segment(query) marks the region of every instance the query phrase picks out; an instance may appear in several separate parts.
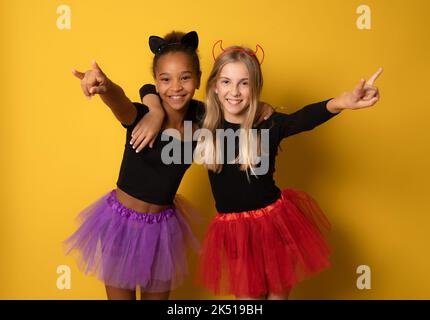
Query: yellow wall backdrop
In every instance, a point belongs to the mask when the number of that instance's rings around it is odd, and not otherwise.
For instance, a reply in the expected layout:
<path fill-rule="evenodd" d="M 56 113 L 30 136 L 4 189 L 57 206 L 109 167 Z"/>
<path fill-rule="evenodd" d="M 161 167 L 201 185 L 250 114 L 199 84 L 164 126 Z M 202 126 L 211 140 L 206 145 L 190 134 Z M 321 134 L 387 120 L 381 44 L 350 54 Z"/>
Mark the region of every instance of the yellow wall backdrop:
<path fill-rule="evenodd" d="M 369 77 L 380 65 L 386 70 L 377 81 L 381 94 L 381 101 L 372 109 L 347 111 L 318 128 L 286 140 L 278 157 L 276 177 L 280 188 L 293 187 L 307 191 L 316 198 L 334 225 L 329 239 L 334 249 L 332 268 L 301 284 L 291 294 L 291 299 L 430 299 L 430 243 L 429 160 L 430 133 L 427 128 L 430 115 L 429 75 L 430 71 L 429 19 L 430 1 L 371 0 L 367 1 L 341 0 L 194 1 L 72 0 L 0 0 L 0 7 L 0 118 L 1 142 L 0 299 L 106 299 L 102 282 L 80 273 L 74 260 L 62 253 L 61 242 L 76 229 L 75 217 L 79 211 L 115 186 L 122 154 L 125 131 L 98 97 L 88 101 L 81 92 L 79 81 L 71 75 L 71 68 L 87 70 L 93 57 L 111 79 L 121 85 L 132 100 L 138 101 L 138 90 L 142 83 L 152 82 L 150 70 L 152 56 L 147 45 L 147 38 L 153 34 L 162 36 L 172 30 L 197 31 L 200 37 L 200 52 L 204 84 L 213 62 L 211 51 L 214 42 L 222 38 L 225 45 L 241 44 L 254 48 L 258 42 L 266 52 L 263 68 L 265 79 L 263 100 L 292 112 L 307 104 L 335 96 L 354 87 L 361 77 Z M 200 237 L 215 212 L 206 171 L 194 164 L 186 175 L 179 190 L 205 214 Z M 191 276 L 185 285 L 172 294 L 172 298 L 201 299 L 216 298 L 194 285 Z M 71 289 L 57 289 L 57 268 L 61 265 L 71 266 Z M 362 290 L 356 287 L 359 265 L 368 265 L 371 271 L 371 288 Z M 363 3 L 371 9 L 371 29 L 358 29 L 356 22 L 360 15 L 356 10 Z M 59 5 L 67 5 L 71 11 L 71 29 L 58 29 Z M 195 97 L 202 99 L 204 90 L 200 90 Z"/>

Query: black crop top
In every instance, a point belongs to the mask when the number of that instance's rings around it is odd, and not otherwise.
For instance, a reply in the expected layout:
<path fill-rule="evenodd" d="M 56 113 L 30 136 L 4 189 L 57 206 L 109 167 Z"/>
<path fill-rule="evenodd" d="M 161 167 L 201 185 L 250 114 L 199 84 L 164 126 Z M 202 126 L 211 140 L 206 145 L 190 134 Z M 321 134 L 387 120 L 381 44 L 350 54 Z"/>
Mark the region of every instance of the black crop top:
<path fill-rule="evenodd" d="M 255 176 L 248 169 L 248 176 L 245 171 L 240 171 L 240 164 L 228 164 L 227 154 L 225 152 L 223 168 L 219 174 L 212 171 L 208 171 L 210 181 L 213 194 L 215 199 L 217 211 L 220 213 L 228 213 L 248 211 L 263 208 L 276 201 L 281 195 L 280 189 L 276 186 L 273 176 L 275 169 L 275 160 L 280 142 L 284 138 L 305 131 L 311 130 L 336 115 L 327 110 L 326 105 L 329 100 L 309 105 L 291 114 L 287 114 L 275 112 L 271 117 L 260 124 L 257 129 L 269 129 L 269 149 L 268 170 L 266 174 Z M 240 124 L 235 124 L 224 121 L 223 126 L 225 129 L 229 128 L 236 130 L 240 128 Z M 238 141 L 236 141 L 236 156 L 238 152 Z"/>
<path fill-rule="evenodd" d="M 171 136 L 166 136 L 162 133 L 158 135 L 152 149 L 146 147 L 137 154 L 130 143 L 131 135 L 134 128 L 137 124 L 148 111 L 148 107 L 140 103 L 133 103 L 137 110 L 137 115 L 135 121 L 130 125 L 121 124 L 127 129 L 124 154 L 117 183 L 118 188 L 130 195 L 138 199 L 151 203 L 161 205 L 171 205 L 184 174 L 189 167 L 191 163 L 184 163 L 184 149 L 188 149 L 194 150 L 196 143 L 192 141 L 181 141 Z M 170 143 L 181 145 L 181 152 L 182 160 L 180 164 L 163 164 L 161 157 L 162 148 Z M 192 99 L 189 108 L 190 114 L 197 108 L 201 108 L 201 103 Z M 188 117 L 189 121 L 193 119 Z M 167 139 L 169 141 L 161 141 Z"/>
<path fill-rule="evenodd" d="M 217 211 L 221 213 L 240 212 L 254 210 L 262 208 L 276 201 L 281 195 L 280 189 L 276 186 L 273 176 L 275 169 L 275 160 L 280 142 L 285 138 L 299 133 L 305 131 L 311 130 L 317 126 L 327 121 L 336 115 L 327 110 L 326 104 L 330 99 L 322 102 L 311 104 L 291 114 L 287 114 L 275 112 L 270 118 L 262 122 L 257 129 L 269 129 L 269 169 L 265 175 L 253 176 L 248 169 L 248 174 L 244 171 L 240 171 L 240 164 L 228 164 L 227 153 L 224 153 L 224 163 L 221 173 L 216 173 L 209 170 L 208 173 Z M 140 90 L 141 97 L 150 93 L 156 93 L 154 85 L 145 85 Z M 235 124 L 224 121 L 223 128 L 236 130 L 240 128 L 240 124 Z M 236 139 L 236 156 L 238 153 L 238 142 Z"/>

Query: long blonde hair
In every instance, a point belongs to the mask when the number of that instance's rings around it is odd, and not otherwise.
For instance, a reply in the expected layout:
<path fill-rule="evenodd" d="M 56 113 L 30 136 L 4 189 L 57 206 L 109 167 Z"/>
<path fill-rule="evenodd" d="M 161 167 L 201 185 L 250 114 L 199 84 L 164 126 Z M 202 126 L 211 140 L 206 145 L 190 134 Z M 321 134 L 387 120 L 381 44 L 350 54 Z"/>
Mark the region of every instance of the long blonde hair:
<path fill-rule="evenodd" d="M 241 122 L 239 155 L 235 160 L 236 164 L 239 157 L 241 160 L 240 170 L 244 171 L 250 169 L 253 173 L 253 168 L 257 163 L 256 156 L 261 153 L 260 144 L 260 134 L 254 135 L 250 133 L 256 118 L 259 100 L 263 84 L 262 74 L 259 62 L 251 49 L 238 46 L 233 46 L 228 48 L 221 54 L 216 59 L 206 85 L 206 112 L 202 126 L 203 130 L 208 130 L 212 135 L 213 139 L 208 139 L 204 135 L 200 135 L 194 156 L 196 161 L 202 163 L 206 168 L 215 172 L 220 172 L 222 169 L 222 165 L 220 141 L 217 137 L 217 129 L 220 129 L 224 118 L 222 105 L 215 91 L 216 83 L 223 67 L 229 63 L 236 62 L 244 62 L 249 74 L 250 98 L 250 103 L 246 111 L 245 121 Z M 251 149 L 257 145 L 257 154 Z"/>

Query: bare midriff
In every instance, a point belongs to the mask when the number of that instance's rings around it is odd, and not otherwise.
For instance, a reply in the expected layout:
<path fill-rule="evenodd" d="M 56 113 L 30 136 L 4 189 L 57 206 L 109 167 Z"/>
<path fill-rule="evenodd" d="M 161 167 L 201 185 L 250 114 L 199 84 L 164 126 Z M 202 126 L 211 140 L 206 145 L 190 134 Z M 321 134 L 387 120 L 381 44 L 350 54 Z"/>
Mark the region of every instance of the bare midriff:
<path fill-rule="evenodd" d="M 168 205 L 160 205 L 149 203 L 131 196 L 126 193 L 120 189 L 118 187 L 116 190 L 116 196 L 119 202 L 127 208 L 131 209 L 139 213 L 158 213 L 168 208 L 170 206 Z"/>

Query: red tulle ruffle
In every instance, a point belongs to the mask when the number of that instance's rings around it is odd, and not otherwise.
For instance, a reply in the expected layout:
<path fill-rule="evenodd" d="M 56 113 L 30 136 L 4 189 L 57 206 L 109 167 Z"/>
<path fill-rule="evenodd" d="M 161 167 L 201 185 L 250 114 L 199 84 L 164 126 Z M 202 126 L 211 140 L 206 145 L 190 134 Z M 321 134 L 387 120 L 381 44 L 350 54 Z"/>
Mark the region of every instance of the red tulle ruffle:
<path fill-rule="evenodd" d="M 316 201 L 304 192 L 291 189 L 287 189 L 282 192 L 281 198 L 274 203 L 262 209 L 239 213 L 217 214 L 215 218 L 210 225 L 203 244 L 199 267 L 199 282 L 215 294 L 232 294 L 238 297 L 261 297 L 267 294 L 281 294 L 290 289 L 300 281 L 322 271 L 330 266 L 329 258 L 330 248 L 323 234 L 331 226 Z"/>

